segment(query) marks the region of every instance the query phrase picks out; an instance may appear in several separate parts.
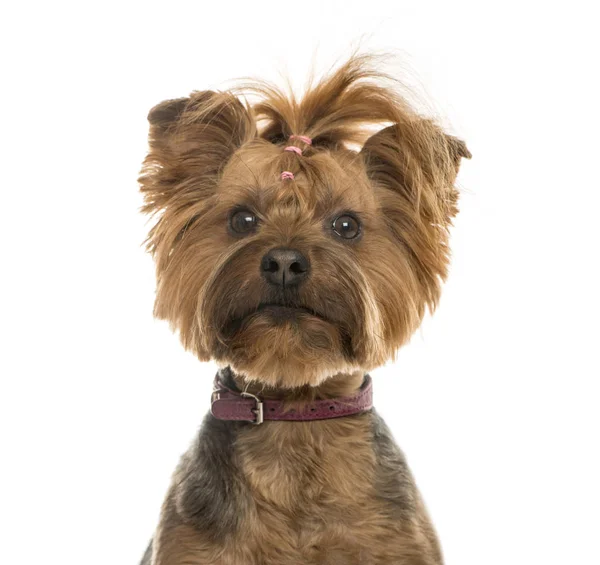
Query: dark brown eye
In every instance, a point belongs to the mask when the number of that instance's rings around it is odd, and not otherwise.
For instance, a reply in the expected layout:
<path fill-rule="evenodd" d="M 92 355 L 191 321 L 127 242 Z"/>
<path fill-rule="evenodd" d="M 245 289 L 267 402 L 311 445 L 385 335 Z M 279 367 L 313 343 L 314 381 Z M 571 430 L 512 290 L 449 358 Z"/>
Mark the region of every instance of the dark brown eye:
<path fill-rule="evenodd" d="M 232 214 L 230 218 L 230 226 L 232 231 L 238 234 L 247 234 L 255 230 L 258 220 L 255 214 L 245 209 L 239 209 Z"/>
<path fill-rule="evenodd" d="M 357 237 L 360 232 L 360 223 L 356 218 L 348 214 L 344 214 L 336 218 L 333 222 L 332 227 L 334 232 L 339 236 L 345 239 L 352 239 Z"/>

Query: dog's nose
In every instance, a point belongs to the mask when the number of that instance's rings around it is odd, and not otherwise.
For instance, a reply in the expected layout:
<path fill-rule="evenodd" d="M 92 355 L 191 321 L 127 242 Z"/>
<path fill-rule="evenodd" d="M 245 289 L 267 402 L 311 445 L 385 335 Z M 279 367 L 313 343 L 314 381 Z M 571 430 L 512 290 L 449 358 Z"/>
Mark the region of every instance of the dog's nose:
<path fill-rule="evenodd" d="M 298 285 L 308 275 L 309 269 L 309 264 L 308 260 L 303 254 L 296 250 L 288 248 L 276 248 L 271 250 L 262 258 L 261 265 L 261 271 L 264 278 L 271 284 L 284 288 Z"/>

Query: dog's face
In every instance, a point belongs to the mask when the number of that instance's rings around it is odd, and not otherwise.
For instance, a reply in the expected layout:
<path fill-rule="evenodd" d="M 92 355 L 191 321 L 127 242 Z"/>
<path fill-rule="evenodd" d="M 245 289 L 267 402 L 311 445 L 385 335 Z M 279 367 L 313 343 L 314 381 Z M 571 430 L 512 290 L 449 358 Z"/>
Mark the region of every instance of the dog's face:
<path fill-rule="evenodd" d="M 190 316 L 189 325 L 196 325 L 200 349 L 219 361 L 230 363 L 239 371 L 273 383 L 290 384 L 315 383 L 329 374 L 380 364 L 418 316 L 411 298 L 416 290 L 416 282 L 401 248 L 393 241 L 378 210 L 378 202 L 356 154 L 339 154 L 336 159 L 326 153 L 305 158 L 304 171 L 297 171 L 294 180 L 280 180 L 281 171 L 292 169 L 298 158 L 265 141 L 255 141 L 237 152 L 226 166 L 214 194 L 194 218 L 183 216 L 179 221 L 187 225 L 174 246 L 168 267 L 162 273 L 164 288 L 175 288 L 184 299 L 181 315 Z"/>
<path fill-rule="evenodd" d="M 417 134 L 424 128 L 437 139 L 429 162 L 422 164 L 400 153 L 412 150 L 411 126 L 393 125 L 372 136 L 359 152 L 346 149 L 329 137 L 315 135 L 312 147 L 301 141 L 292 143 L 303 150 L 303 155 L 283 150 L 288 144 L 277 128 L 257 131 L 255 115 L 230 94 L 205 93 L 159 105 L 151 113 L 151 149 L 141 181 L 149 211 L 162 214 L 148 238 L 157 262 L 158 285 L 155 313 L 178 329 L 183 343 L 202 359 L 212 358 L 253 379 L 279 387 L 315 385 L 335 373 L 372 369 L 392 356 L 418 326 L 427 305 L 434 306 L 447 265 L 446 229 L 454 212 L 455 193 L 452 185 L 461 154 L 467 149 L 432 126 L 419 122 Z M 293 171 L 294 179 L 282 178 L 282 171 Z"/>

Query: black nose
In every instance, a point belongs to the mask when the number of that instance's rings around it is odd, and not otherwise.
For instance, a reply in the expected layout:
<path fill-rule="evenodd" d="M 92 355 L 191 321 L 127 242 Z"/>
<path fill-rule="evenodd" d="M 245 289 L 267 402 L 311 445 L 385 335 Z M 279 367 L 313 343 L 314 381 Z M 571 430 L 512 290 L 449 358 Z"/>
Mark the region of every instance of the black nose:
<path fill-rule="evenodd" d="M 307 259 L 303 254 L 296 250 L 288 248 L 276 248 L 271 250 L 262 258 L 261 265 L 261 270 L 262 274 L 269 283 L 283 288 L 298 285 L 308 275 L 309 267 L 309 263 Z"/>

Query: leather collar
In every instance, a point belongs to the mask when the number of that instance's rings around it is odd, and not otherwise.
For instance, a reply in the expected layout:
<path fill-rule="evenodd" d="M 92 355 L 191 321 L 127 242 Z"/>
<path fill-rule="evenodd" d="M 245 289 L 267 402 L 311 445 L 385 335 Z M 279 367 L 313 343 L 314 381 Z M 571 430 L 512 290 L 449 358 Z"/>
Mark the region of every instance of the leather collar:
<path fill-rule="evenodd" d="M 214 388 L 211 400 L 211 412 L 214 417 L 221 420 L 238 421 L 244 421 L 260 424 L 267 420 L 288 421 L 310 421 L 337 418 L 364 412 L 372 408 L 372 381 L 370 376 L 366 375 L 360 389 L 352 395 L 341 397 L 316 400 L 303 404 L 301 409 L 290 408 L 290 403 L 283 400 L 263 399 L 259 396 L 238 390 L 232 379 L 229 368 L 217 373 L 214 382 Z"/>

